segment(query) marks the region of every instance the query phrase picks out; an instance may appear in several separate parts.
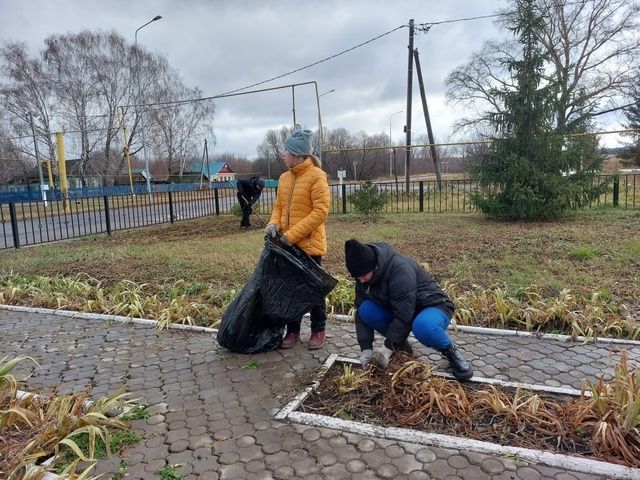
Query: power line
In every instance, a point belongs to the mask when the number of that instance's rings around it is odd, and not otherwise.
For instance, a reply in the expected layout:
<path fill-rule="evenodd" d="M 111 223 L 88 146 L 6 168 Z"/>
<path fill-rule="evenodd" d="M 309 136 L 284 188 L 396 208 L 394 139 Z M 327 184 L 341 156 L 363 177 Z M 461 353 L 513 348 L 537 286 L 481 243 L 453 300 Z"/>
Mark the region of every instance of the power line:
<path fill-rule="evenodd" d="M 416 24 L 415 28 L 422 30 L 427 30 L 422 33 L 427 33 L 431 26 L 444 24 L 455 23 L 477 20 L 482 19 L 492 18 L 496 18 L 509 15 L 516 13 L 515 11 L 504 11 L 504 12 L 493 14 L 459 18 L 455 19 L 437 21 L 431 22 L 427 22 Z M 583 2 L 577 1 L 575 2 L 565 2 L 563 6 L 583 5 Z"/>
<path fill-rule="evenodd" d="M 404 24 L 383 33 L 351 47 L 317 61 L 276 76 L 270 78 L 265 80 L 219 94 L 211 96 L 203 97 L 194 99 L 180 100 L 151 104 L 142 104 L 147 107 L 158 105 L 163 105 L 160 109 L 175 105 L 191 103 L 210 100 L 226 96 L 230 96 L 238 92 L 267 83 L 285 77 L 312 67 L 338 57 L 377 40 L 394 32 L 400 29 L 408 27 L 408 25 Z M 125 105 L 128 106 L 140 106 L 138 105 Z"/>
<path fill-rule="evenodd" d="M 223 95 L 233 93 L 267 83 L 301 71 L 335 58 L 363 46 L 375 41 L 396 31 L 403 28 L 405 28 L 409 25 L 403 24 L 377 36 L 363 42 L 340 52 L 307 65 L 268 79 L 263 81 L 259 82 L 240 88 L 223 93 Z"/>
<path fill-rule="evenodd" d="M 451 23 L 455 23 L 482 19 L 499 17 L 505 15 L 505 13 L 500 13 L 498 14 L 494 14 L 478 16 L 461 18 L 448 20 L 444 20 L 432 22 L 426 22 L 417 24 L 415 28 L 426 27 L 430 28 L 431 26 Z"/>

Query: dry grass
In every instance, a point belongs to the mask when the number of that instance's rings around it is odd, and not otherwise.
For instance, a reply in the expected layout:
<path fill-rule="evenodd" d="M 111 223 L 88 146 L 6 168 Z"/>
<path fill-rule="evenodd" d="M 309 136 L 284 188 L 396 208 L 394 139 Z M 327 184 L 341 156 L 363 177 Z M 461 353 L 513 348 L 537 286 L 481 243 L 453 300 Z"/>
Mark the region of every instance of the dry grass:
<path fill-rule="evenodd" d="M 637 338 L 640 313 L 640 215 L 632 211 L 605 209 L 579 213 L 571 218 L 553 222 L 503 223 L 489 221 L 475 214 L 398 214 L 382 216 L 376 223 L 366 223 L 357 216 L 331 215 L 328 223 L 329 251 L 323 262 L 323 267 L 343 280 L 330 297 L 330 307 L 336 313 L 348 313 L 354 301 L 344 262 L 343 242 L 352 236 L 364 241 L 388 241 L 400 251 L 414 257 L 444 284 L 448 284 L 460 308 L 458 322 L 590 335 L 607 335 Z M 81 272 L 91 276 L 90 283 L 106 295 L 128 280 L 140 287 L 138 294 L 144 303 L 141 309 L 154 318 L 214 326 L 227 299 L 247 281 L 259 257 L 263 243 L 262 228 L 240 230 L 237 217 L 222 216 L 116 233 L 110 237 L 101 236 L 1 253 L 3 278 L 10 272 L 26 279 L 36 276 L 76 280 Z M 13 303 L 57 306 L 58 299 L 30 300 L 26 296 Z M 96 311 L 115 312 L 115 300 L 102 310 L 68 301 L 66 307 Z M 134 315 L 141 303 L 133 301 L 130 313 L 121 305 L 123 313 Z M 5 281 L 4 300 L 9 301 Z"/>
<path fill-rule="evenodd" d="M 533 448 L 585 456 L 640 468 L 640 369 L 630 367 L 626 351 L 622 351 L 620 363 L 615 367 L 615 378 L 606 383 L 602 377 L 596 384 L 585 382 L 581 397 L 574 397 L 545 393 L 535 393 L 524 389 L 489 386 L 473 382 L 462 384 L 456 381 L 432 375 L 434 366 L 414 359 L 403 353 L 397 355 L 386 370 L 372 367 L 366 371 L 355 371 L 351 365 L 335 365 L 316 391 L 302 404 L 305 411 L 386 426 L 398 426 L 528 448 Z"/>
<path fill-rule="evenodd" d="M 76 472 L 80 461 L 90 461 L 95 459 L 96 445 L 100 441 L 108 447 L 112 431 L 130 430 L 130 424 L 121 418 L 123 414 L 115 416 L 109 414 L 115 410 L 121 410 L 129 404 L 125 394 L 118 393 L 110 397 L 103 397 L 87 406 L 88 395 L 84 392 L 68 395 L 48 397 L 36 395 L 19 395 L 18 389 L 22 382 L 11 372 L 19 363 L 32 362 L 37 365 L 31 357 L 18 357 L 8 360 L 6 357 L 0 360 L 0 472 L 6 473 L 8 480 L 37 479 L 42 478 L 53 466 L 62 451 L 70 452 L 72 461 L 61 471 L 70 478 L 88 478 L 91 467 L 79 473 Z M 84 434 L 88 439 L 85 452 L 78 445 L 75 439 Z M 41 466 L 42 461 L 51 457 L 55 460 L 50 468 Z"/>

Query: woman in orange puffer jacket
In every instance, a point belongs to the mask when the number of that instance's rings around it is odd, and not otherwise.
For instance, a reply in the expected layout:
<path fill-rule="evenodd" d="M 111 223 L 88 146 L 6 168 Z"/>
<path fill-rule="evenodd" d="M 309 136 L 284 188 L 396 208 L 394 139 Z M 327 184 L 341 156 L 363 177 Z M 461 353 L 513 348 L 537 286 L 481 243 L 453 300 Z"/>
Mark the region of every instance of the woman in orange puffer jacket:
<path fill-rule="evenodd" d="M 270 221 L 265 230 L 266 235 L 273 238 L 280 232 L 282 242 L 289 245 L 295 245 L 304 251 L 320 266 L 322 257 L 327 251 L 327 243 L 325 225 L 330 206 L 330 193 L 326 173 L 321 169 L 319 160 L 311 154 L 310 142 L 312 133 L 309 129 L 292 133 L 285 142 L 285 150 L 282 157 L 288 170 L 279 177 L 277 194 Z M 321 348 L 325 339 L 326 312 L 324 306 L 313 308 L 310 313 L 311 325 L 311 335 L 308 346 L 311 350 Z M 299 341 L 302 318 L 287 323 L 287 331 L 280 348 L 291 348 Z"/>

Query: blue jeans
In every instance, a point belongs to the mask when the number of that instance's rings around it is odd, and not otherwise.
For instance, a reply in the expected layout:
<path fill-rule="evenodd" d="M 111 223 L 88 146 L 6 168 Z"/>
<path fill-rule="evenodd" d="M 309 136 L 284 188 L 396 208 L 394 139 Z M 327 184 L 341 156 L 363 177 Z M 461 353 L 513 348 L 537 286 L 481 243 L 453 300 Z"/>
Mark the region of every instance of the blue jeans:
<path fill-rule="evenodd" d="M 451 318 L 445 311 L 435 307 L 428 307 L 418 313 L 412 324 L 412 332 L 419 342 L 429 347 L 439 350 L 444 350 L 451 346 L 451 340 L 446 331 L 450 323 Z M 385 336 L 388 327 L 393 318 L 392 312 L 370 300 L 365 300 L 358 309 L 358 314 L 363 323 Z"/>

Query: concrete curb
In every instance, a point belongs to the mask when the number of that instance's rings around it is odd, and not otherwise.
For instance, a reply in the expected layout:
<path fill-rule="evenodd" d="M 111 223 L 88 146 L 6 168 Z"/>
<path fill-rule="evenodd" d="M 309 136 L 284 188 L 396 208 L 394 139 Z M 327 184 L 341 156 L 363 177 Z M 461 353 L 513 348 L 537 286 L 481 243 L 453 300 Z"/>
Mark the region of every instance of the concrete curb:
<path fill-rule="evenodd" d="M 35 307 L 28 307 L 0 304 L 0 309 L 4 310 L 31 313 L 49 314 L 73 318 L 77 318 L 102 321 L 112 321 L 120 323 L 131 323 L 139 325 L 158 327 L 158 320 L 136 318 L 106 314 L 100 314 L 65 310 L 51 309 Z M 169 323 L 166 329 L 176 330 L 200 332 L 213 334 L 217 334 L 218 330 L 213 328 Z"/>
<path fill-rule="evenodd" d="M 408 429 L 393 427 L 382 427 L 360 422 L 344 420 L 332 417 L 295 411 L 309 394 L 317 387 L 328 370 L 337 361 L 354 364 L 360 363 L 356 360 L 332 354 L 327 359 L 318 374 L 315 382 L 298 395 L 275 415 L 276 420 L 293 422 L 305 425 L 331 429 L 378 438 L 463 451 L 472 451 L 483 454 L 510 455 L 522 460 L 544 464 L 551 467 L 566 469 L 577 472 L 600 475 L 613 479 L 636 480 L 640 479 L 640 469 L 605 462 L 544 451 L 503 445 L 447 435 L 429 433 Z M 575 389 L 553 388 L 540 385 L 533 385 L 474 377 L 473 380 L 477 382 L 509 386 L 520 385 L 524 388 L 570 395 L 580 395 L 580 391 Z"/>
<path fill-rule="evenodd" d="M 640 340 L 631 340 L 602 337 L 587 338 L 582 336 L 573 338 L 569 335 L 553 334 L 541 334 L 533 332 L 470 326 L 461 326 L 451 325 L 448 330 L 473 334 L 497 336 L 506 336 L 527 337 L 565 342 L 584 343 L 602 343 L 632 346 L 640 346 Z M 75 318 L 81 318 L 93 320 L 112 321 L 157 327 L 158 320 L 144 319 L 114 315 L 82 312 L 34 307 L 28 307 L 0 304 L 0 309 L 4 310 L 34 313 L 50 314 Z M 166 329 L 199 332 L 217 334 L 218 329 L 213 328 L 170 323 Z M 353 316 L 332 314 L 327 317 L 346 322 L 353 322 Z"/>
<path fill-rule="evenodd" d="M 448 330 L 466 333 L 500 336 L 506 336 L 529 337 L 567 342 L 594 343 L 599 342 L 603 343 L 618 344 L 634 346 L 640 346 L 640 341 L 605 337 L 592 337 L 590 338 L 582 336 L 572 337 L 569 335 L 558 334 L 540 333 L 517 330 L 499 329 L 495 328 L 459 325 L 450 325 Z M 347 315 L 339 315 L 330 315 L 330 317 L 340 321 L 351 322 L 355 319 Z"/>

